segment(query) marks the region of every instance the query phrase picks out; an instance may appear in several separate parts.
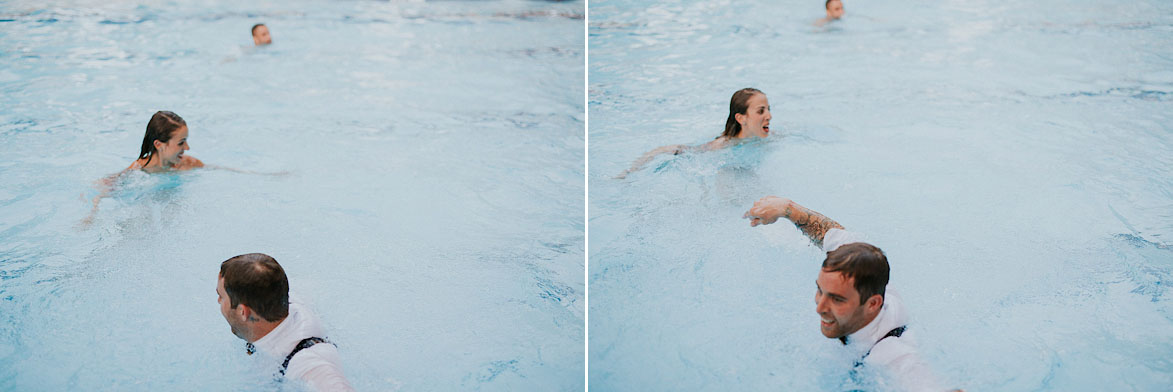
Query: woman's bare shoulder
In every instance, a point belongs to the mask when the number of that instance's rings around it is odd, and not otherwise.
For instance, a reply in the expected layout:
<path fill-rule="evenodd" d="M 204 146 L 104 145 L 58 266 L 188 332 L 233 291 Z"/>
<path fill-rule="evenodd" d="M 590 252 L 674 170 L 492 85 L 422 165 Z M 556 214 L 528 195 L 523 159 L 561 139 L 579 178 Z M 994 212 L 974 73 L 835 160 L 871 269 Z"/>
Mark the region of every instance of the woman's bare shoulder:
<path fill-rule="evenodd" d="M 729 141 L 728 137 L 718 137 L 718 138 L 697 147 L 698 150 L 703 151 L 710 151 L 720 149 L 726 147 Z"/>
<path fill-rule="evenodd" d="M 204 167 L 205 165 L 202 161 L 197 158 L 190 156 L 184 155 L 181 160 L 180 165 L 178 165 L 177 169 L 184 170 Z"/>
<path fill-rule="evenodd" d="M 142 169 L 147 162 L 147 158 L 141 158 L 132 162 L 124 171 L 137 170 Z"/>

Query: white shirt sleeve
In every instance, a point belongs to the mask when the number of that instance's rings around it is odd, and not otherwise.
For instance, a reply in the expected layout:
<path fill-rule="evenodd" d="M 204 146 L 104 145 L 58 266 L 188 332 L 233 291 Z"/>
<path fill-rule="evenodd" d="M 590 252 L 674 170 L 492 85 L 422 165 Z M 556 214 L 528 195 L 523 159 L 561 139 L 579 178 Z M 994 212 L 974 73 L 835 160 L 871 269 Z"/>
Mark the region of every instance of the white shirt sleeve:
<path fill-rule="evenodd" d="M 865 361 L 872 365 L 877 365 L 885 371 L 883 377 L 890 381 L 894 390 L 907 391 L 932 391 L 937 392 L 945 390 L 933 371 L 920 357 L 916 348 L 899 339 L 889 338 L 880 341 L 872 349 Z"/>
<path fill-rule="evenodd" d="M 300 380 L 306 382 L 313 390 L 322 392 L 329 391 L 355 391 L 345 377 L 340 364 L 340 360 L 337 350 L 328 343 L 319 343 L 297 353 L 290 362 L 287 372 L 286 377 Z"/>
<path fill-rule="evenodd" d="M 866 237 L 858 233 L 836 228 L 832 228 L 824 235 L 823 244 L 823 252 L 829 252 L 833 251 L 839 247 L 846 244 L 865 241 Z"/>

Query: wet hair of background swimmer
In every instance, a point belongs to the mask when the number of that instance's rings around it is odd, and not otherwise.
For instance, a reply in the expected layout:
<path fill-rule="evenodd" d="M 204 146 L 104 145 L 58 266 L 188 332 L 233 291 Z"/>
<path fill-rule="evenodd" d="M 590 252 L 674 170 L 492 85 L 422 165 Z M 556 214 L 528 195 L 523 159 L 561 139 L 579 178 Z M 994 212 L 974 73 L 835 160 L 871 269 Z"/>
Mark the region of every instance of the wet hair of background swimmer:
<path fill-rule="evenodd" d="M 169 111 L 158 111 L 152 117 L 147 125 L 138 159 L 148 159 L 143 165 L 144 167 L 156 155 L 158 151 L 154 144 L 155 140 L 165 144 L 169 142 L 174 132 L 179 129 L 186 126 L 185 121 L 178 115 Z"/>
<path fill-rule="evenodd" d="M 730 109 L 724 132 L 718 138 L 724 137 L 729 138 L 737 137 L 741 131 L 741 125 L 736 121 L 735 114 L 746 114 L 748 107 L 748 100 L 756 94 L 765 94 L 761 91 L 754 88 L 744 88 L 734 93 L 730 102 Z"/>

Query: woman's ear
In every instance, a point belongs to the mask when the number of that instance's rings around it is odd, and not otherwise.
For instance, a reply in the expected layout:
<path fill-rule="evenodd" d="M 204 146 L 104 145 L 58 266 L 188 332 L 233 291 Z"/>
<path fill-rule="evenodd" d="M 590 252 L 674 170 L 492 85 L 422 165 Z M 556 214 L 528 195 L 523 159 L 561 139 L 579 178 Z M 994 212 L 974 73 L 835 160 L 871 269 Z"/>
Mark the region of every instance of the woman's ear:
<path fill-rule="evenodd" d="M 745 124 L 746 118 L 747 116 L 745 114 L 735 113 L 735 120 L 742 126 L 746 125 Z"/>
<path fill-rule="evenodd" d="M 158 140 L 153 140 L 153 145 L 155 149 L 155 151 L 161 151 L 161 150 L 165 145 L 166 144 Z"/>

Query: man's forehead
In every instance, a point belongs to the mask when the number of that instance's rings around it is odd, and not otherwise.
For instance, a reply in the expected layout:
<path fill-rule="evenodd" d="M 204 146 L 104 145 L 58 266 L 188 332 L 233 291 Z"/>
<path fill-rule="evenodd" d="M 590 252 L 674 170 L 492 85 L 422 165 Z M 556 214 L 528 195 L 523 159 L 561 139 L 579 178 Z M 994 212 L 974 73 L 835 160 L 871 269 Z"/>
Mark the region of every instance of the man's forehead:
<path fill-rule="evenodd" d="M 848 277 L 843 273 L 839 271 L 830 272 L 821 270 L 817 279 L 817 282 L 822 290 L 826 292 L 832 292 L 845 296 L 857 293 L 854 287 L 854 277 Z"/>

